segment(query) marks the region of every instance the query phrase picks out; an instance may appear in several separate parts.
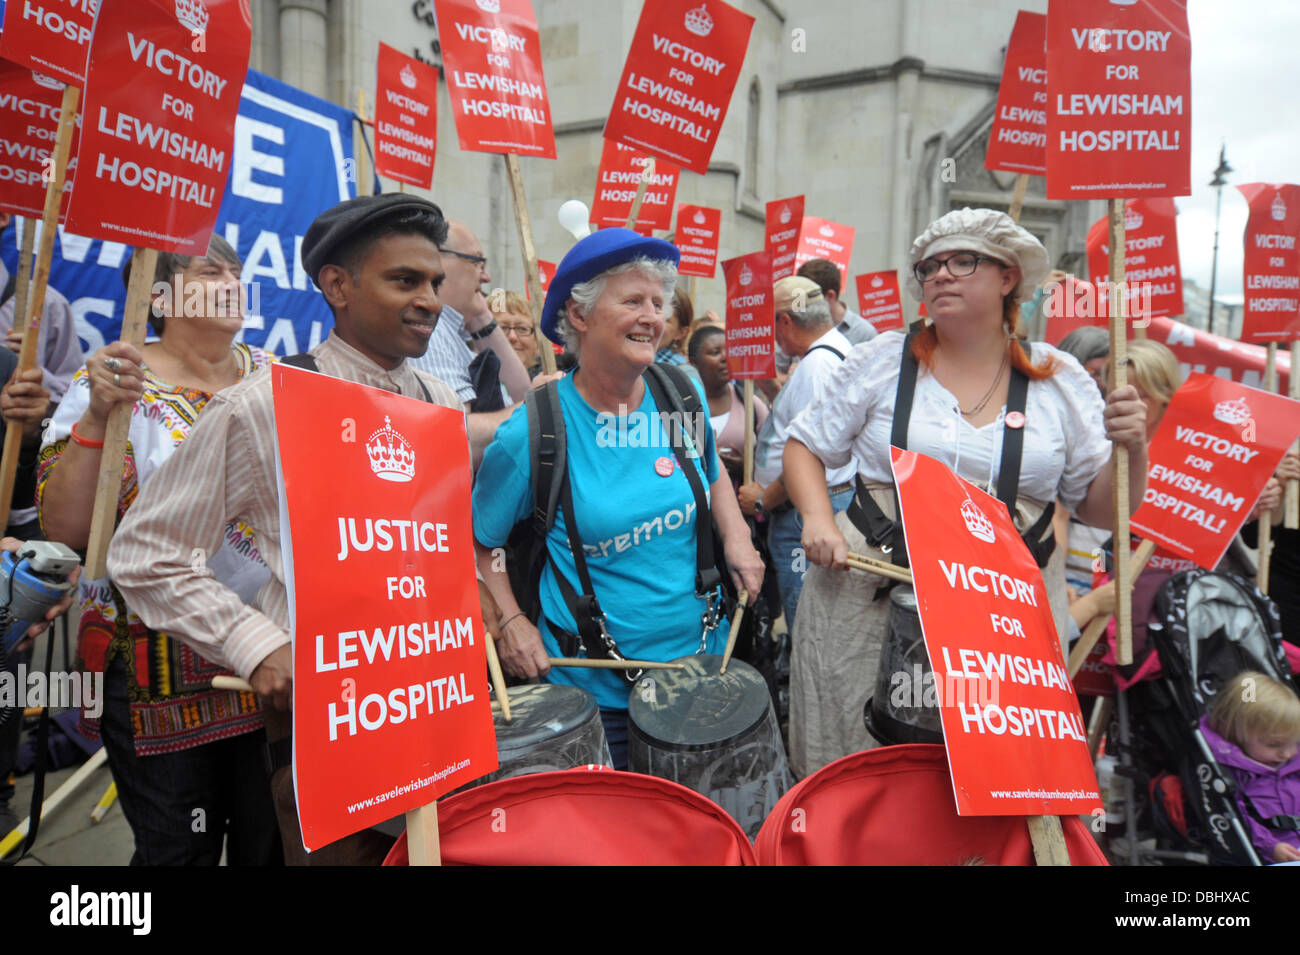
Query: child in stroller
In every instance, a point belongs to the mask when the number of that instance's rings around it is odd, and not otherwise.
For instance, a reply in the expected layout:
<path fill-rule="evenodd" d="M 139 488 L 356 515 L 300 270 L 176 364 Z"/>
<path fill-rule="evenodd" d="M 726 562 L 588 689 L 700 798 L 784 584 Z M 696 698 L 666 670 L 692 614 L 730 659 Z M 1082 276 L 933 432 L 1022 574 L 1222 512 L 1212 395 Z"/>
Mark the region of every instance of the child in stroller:
<path fill-rule="evenodd" d="M 1294 828 L 1271 829 L 1262 816 L 1293 818 L 1300 812 L 1300 699 L 1290 687 L 1262 673 L 1246 670 L 1233 678 L 1216 699 L 1210 713 L 1201 721 L 1201 730 L 1217 762 L 1230 768 L 1238 784 L 1237 801 L 1250 828 L 1251 840 L 1263 858 L 1279 862 L 1300 862 L 1300 833 Z M 1284 827 L 1297 824 L 1280 821 Z"/>

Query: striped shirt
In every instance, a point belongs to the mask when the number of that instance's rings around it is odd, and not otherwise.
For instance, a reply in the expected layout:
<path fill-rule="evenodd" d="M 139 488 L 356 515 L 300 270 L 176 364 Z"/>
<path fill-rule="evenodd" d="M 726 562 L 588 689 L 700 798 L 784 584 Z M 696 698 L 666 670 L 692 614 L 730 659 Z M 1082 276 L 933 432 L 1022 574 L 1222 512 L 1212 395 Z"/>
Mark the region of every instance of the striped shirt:
<path fill-rule="evenodd" d="M 473 402 L 477 396 L 468 370 L 476 355 L 463 340 L 464 318 L 454 309 L 444 303 L 425 355 L 408 361 L 417 369 L 439 379 L 452 387 L 462 402 Z"/>
<path fill-rule="evenodd" d="M 264 370 L 212 397 L 189 438 L 165 462 L 125 516 L 112 541 L 109 553 L 109 572 L 127 602 L 147 625 L 184 641 L 206 657 L 247 678 L 270 653 L 290 643 L 288 602 L 283 571 L 280 525 L 280 504 L 276 487 L 274 410 L 269 370 Z M 391 370 L 381 368 L 333 334 L 311 352 L 321 373 L 422 400 L 421 380 L 435 403 L 459 411 L 462 405 L 442 381 L 414 370 L 406 362 Z M 235 519 L 252 528 L 270 576 L 250 605 L 214 579 L 203 557 L 219 551 L 227 524 Z"/>

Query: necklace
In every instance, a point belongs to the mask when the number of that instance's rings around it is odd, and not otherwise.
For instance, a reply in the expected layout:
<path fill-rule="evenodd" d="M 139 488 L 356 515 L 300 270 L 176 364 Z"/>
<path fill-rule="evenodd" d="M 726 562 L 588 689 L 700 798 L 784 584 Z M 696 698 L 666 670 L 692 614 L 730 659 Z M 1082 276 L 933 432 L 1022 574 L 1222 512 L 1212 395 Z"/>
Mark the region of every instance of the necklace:
<path fill-rule="evenodd" d="M 968 411 L 958 408 L 959 412 L 966 417 L 974 416 L 984 409 L 994 393 L 996 388 L 999 383 L 1004 372 L 1008 366 L 1011 352 L 1006 351 L 994 379 L 988 389 L 979 402 L 974 408 Z"/>

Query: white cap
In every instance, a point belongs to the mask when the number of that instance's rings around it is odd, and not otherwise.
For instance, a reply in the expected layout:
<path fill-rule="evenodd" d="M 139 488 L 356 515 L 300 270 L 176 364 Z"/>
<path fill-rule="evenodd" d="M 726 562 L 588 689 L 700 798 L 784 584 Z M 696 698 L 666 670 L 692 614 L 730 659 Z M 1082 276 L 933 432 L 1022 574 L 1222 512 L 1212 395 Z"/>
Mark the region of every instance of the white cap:
<path fill-rule="evenodd" d="M 1050 264 L 1046 250 L 1039 240 L 1004 213 L 995 210 L 963 208 L 949 212 L 931 224 L 913 243 L 910 252 L 910 266 L 937 253 L 952 251 L 970 251 L 984 254 L 1020 269 L 1021 279 L 1016 288 L 1017 293 L 1037 287 L 1047 275 Z M 922 298 L 922 288 L 909 267 L 906 284 L 910 294 L 919 302 Z"/>

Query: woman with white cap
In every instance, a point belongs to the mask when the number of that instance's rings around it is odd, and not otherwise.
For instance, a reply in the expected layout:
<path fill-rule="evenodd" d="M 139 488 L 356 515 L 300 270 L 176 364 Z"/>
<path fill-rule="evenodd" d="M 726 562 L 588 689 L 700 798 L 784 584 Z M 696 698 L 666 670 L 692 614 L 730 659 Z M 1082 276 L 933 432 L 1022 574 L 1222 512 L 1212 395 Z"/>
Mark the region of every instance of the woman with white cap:
<path fill-rule="evenodd" d="M 961 209 L 939 218 L 912 244 L 909 291 L 926 305 L 930 321 L 907 334 L 887 333 L 856 347 L 839 368 L 825 398 L 809 407 L 793 423 L 783 459 L 788 490 L 803 518 L 802 542 L 810 564 L 797 616 L 791 683 L 790 753 L 793 770 L 803 776 L 840 757 L 875 745 L 864 728 L 862 708 L 875 687 L 877 665 L 888 617 L 887 578 L 844 572 L 849 550 L 905 565 L 906 557 L 897 515 L 889 451 L 891 443 L 932 456 L 1008 503 L 1041 567 L 1060 634 L 1067 631 L 1068 608 L 1061 553 L 1052 551 L 1051 503 L 1058 499 L 1086 521 L 1101 527 L 1113 522 L 1111 458 L 1114 444 L 1130 449 L 1130 505 L 1141 503 L 1146 467 L 1144 408 L 1132 386 L 1112 392 L 1104 405 L 1092 380 L 1072 357 L 1040 342 L 1029 345 L 1017 339 L 1018 304 L 1025 289 L 1034 289 L 1048 271 L 1048 254 L 1037 239 L 1000 211 Z M 859 471 L 854 506 L 834 516 L 825 489 L 824 472 L 856 457 Z"/>
<path fill-rule="evenodd" d="M 764 572 L 728 477 L 719 464 L 705 399 L 697 383 L 684 375 L 660 377 L 655 357 L 675 283 L 680 252 L 668 242 L 613 227 L 580 240 L 562 260 L 550 284 L 541 316 L 542 331 L 578 356 L 578 368 L 533 400 L 558 401 L 565 437 L 567 492 L 559 494 L 560 510 L 545 537 L 546 562 L 535 594 L 512 591 L 506 569 L 497 556 L 516 525 L 532 513 L 544 475 L 534 473 L 528 410 L 517 412 L 500 427 L 480 466 L 472 499 L 477 565 L 503 616 L 497 644 L 503 668 L 516 676 L 577 685 L 596 696 L 616 768 L 624 768 L 630 683 L 613 670 L 549 669 L 548 657 L 585 655 L 663 661 L 700 652 L 721 653 L 727 634 L 716 613 L 720 606 L 717 568 L 701 555 L 712 549 L 710 512 L 715 522 L 736 587 L 758 593 Z M 668 413 L 672 387 L 694 399 L 695 416 L 679 430 Z M 540 616 L 534 621 L 526 611 L 540 596 Z"/>

